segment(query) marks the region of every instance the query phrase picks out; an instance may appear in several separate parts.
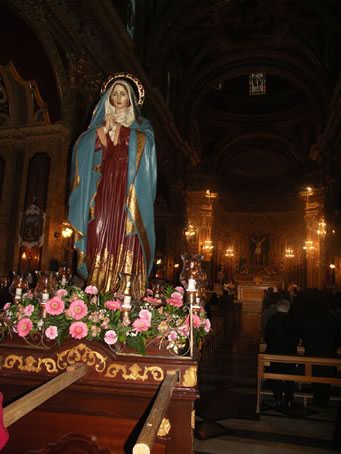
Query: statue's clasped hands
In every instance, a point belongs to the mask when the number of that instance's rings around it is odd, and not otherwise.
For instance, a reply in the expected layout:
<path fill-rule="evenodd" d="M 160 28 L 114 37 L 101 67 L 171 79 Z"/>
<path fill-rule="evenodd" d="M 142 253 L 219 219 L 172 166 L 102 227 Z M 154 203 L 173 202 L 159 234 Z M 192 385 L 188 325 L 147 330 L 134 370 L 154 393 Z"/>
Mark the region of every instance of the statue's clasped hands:
<path fill-rule="evenodd" d="M 105 123 L 104 127 L 106 131 L 112 130 L 117 122 L 117 120 L 114 114 L 107 114 L 105 117 Z"/>

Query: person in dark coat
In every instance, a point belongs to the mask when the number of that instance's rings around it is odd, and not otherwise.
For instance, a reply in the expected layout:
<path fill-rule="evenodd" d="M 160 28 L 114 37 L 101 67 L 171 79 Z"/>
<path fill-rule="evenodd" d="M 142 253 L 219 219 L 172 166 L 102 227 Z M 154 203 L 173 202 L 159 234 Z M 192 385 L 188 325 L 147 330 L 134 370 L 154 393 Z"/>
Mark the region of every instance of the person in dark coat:
<path fill-rule="evenodd" d="M 264 338 L 267 345 L 266 349 L 266 353 L 271 354 L 275 354 L 292 355 L 297 353 L 297 346 L 298 338 L 295 330 L 288 313 L 290 306 L 290 302 L 285 299 L 279 299 L 277 303 L 277 312 L 270 318 L 265 327 Z M 273 380 L 272 384 L 273 388 L 274 398 L 276 406 L 281 406 L 284 393 L 285 405 L 292 406 L 294 390 L 294 381 L 289 381 Z M 272 361 L 269 372 L 281 374 L 295 374 L 296 364 L 273 363 Z"/>
<path fill-rule="evenodd" d="M 336 317 L 329 312 L 328 296 L 320 291 L 316 291 L 309 301 L 310 302 L 311 312 L 305 318 L 303 324 L 303 344 L 305 348 L 305 353 L 307 356 L 328 357 L 336 357 L 339 335 Z M 330 390 L 330 385 L 321 383 L 312 383 L 314 401 L 314 405 L 321 407 L 328 406 Z M 336 372 L 335 367 L 325 366 L 313 366 L 312 371 L 314 376 L 329 377 L 335 376 Z"/>

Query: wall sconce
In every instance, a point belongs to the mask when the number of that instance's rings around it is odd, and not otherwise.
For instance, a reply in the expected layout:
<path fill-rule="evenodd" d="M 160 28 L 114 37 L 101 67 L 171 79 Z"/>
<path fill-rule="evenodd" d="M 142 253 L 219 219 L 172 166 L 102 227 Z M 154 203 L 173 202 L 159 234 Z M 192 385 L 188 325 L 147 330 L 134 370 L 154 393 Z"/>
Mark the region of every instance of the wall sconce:
<path fill-rule="evenodd" d="M 208 188 L 205 193 L 205 197 L 208 198 L 209 202 L 209 208 L 212 208 L 212 199 L 216 199 L 217 195 L 219 194 L 211 192 Z"/>
<path fill-rule="evenodd" d="M 214 247 L 211 240 L 206 240 L 203 245 L 203 250 L 210 252 Z"/>
<path fill-rule="evenodd" d="M 228 257 L 234 257 L 234 251 L 232 245 L 230 248 L 229 246 L 226 250 L 225 256 Z"/>
<path fill-rule="evenodd" d="M 313 241 L 311 240 L 306 240 L 304 245 L 303 248 L 304 249 L 308 252 L 313 252 L 315 248 L 314 244 L 313 246 Z"/>
<path fill-rule="evenodd" d="M 185 232 L 186 239 L 189 240 L 193 237 L 195 236 L 196 232 L 196 230 L 195 230 L 193 225 L 189 224 L 188 227 Z"/>
<path fill-rule="evenodd" d="M 287 247 L 289 248 L 286 248 L 285 255 L 286 258 L 291 258 L 295 257 L 293 250 L 291 247 Z"/>
<path fill-rule="evenodd" d="M 68 223 L 64 222 L 63 221 L 62 235 L 64 239 L 69 238 L 73 235 L 73 230 Z"/>
<path fill-rule="evenodd" d="M 300 195 L 305 198 L 306 208 L 309 208 L 309 197 L 314 194 L 313 189 L 313 188 L 309 186 L 305 188 L 306 189 L 302 191 L 301 190 Z"/>
<path fill-rule="evenodd" d="M 67 239 L 71 237 L 73 234 L 73 230 L 70 225 L 66 222 L 63 222 L 61 233 L 57 231 L 55 232 L 54 233 L 54 238 L 56 239 L 60 237 L 61 236 L 64 238 L 62 239 Z"/>
<path fill-rule="evenodd" d="M 326 235 L 327 232 L 326 231 L 327 224 L 326 223 L 324 220 L 324 218 L 322 218 L 318 224 L 317 234 L 322 236 Z"/>

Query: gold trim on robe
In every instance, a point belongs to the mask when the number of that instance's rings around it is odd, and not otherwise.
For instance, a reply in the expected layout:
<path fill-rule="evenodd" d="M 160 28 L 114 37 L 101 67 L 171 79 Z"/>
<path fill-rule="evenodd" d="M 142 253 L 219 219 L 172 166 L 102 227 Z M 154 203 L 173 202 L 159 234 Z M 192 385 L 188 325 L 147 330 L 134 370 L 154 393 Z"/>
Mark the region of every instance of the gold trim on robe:
<path fill-rule="evenodd" d="M 147 265 L 150 261 L 151 253 L 147 235 L 138 204 L 136 192 L 134 186 L 131 186 L 130 189 L 127 202 L 127 205 L 139 233 L 142 244 L 145 254 Z"/>

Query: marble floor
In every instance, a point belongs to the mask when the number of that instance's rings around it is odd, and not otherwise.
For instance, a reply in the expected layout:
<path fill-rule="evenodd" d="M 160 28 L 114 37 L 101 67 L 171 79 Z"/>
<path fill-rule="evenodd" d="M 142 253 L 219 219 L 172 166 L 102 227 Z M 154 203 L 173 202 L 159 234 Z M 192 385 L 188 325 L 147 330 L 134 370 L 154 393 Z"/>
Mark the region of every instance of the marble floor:
<path fill-rule="evenodd" d="M 314 408 L 308 397 L 305 406 L 302 398 L 296 398 L 292 408 L 274 408 L 271 390 L 262 397 L 261 416 L 258 421 L 255 416 L 256 398 L 256 373 L 260 318 L 259 314 L 250 312 L 242 312 L 239 330 L 224 340 L 216 351 L 212 359 L 202 365 L 199 376 L 200 398 L 196 405 L 195 452 L 216 454 L 225 453 L 249 454 L 268 453 L 300 453 L 305 452 L 318 453 L 341 452 L 341 395 L 336 396 L 335 400 L 331 400 L 328 408 Z"/>

